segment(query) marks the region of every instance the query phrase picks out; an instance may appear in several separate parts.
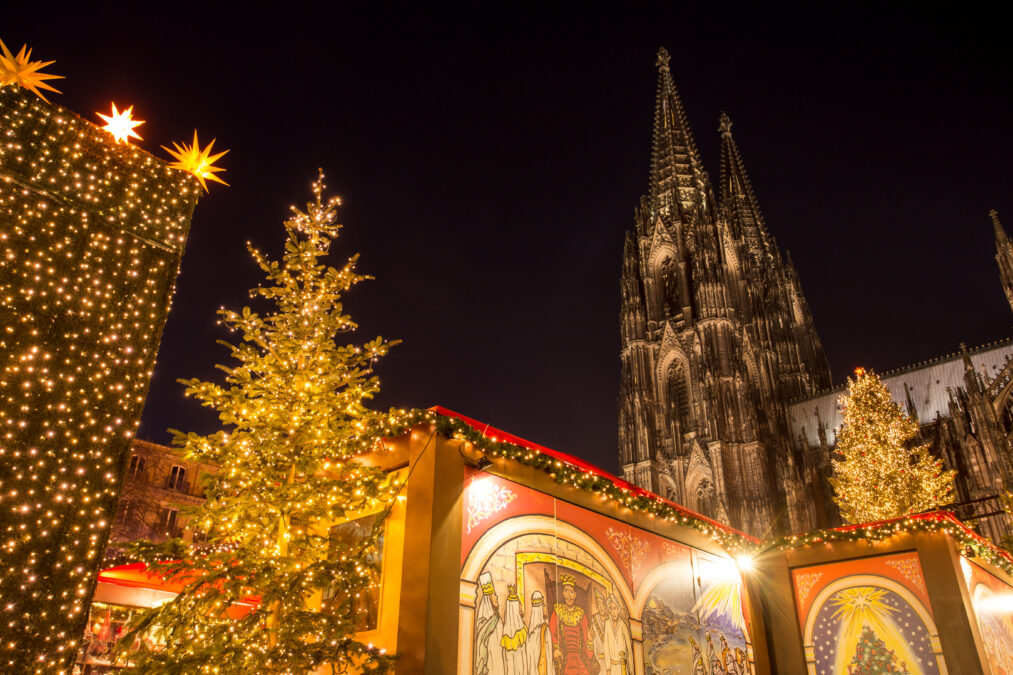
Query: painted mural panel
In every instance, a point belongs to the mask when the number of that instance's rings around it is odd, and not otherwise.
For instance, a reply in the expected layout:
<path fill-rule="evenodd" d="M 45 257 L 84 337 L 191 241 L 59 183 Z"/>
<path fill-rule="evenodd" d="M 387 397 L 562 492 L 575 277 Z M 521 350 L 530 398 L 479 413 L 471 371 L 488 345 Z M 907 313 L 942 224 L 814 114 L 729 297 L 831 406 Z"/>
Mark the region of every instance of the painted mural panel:
<path fill-rule="evenodd" d="M 1013 588 L 977 565 L 961 557 L 961 564 L 977 620 L 983 647 L 994 675 L 1013 675 Z"/>
<path fill-rule="evenodd" d="M 792 570 L 795 597 L 809 673 L 816 675 L 851 675 L 859 673 L 893 673 L 909 675 L 946 675 L 945 665 L 918 555 L 913 552 L 846 561 Z"/>
<path fill-rule="evenodd" d="M 752 672 L 752 651 L 742 605 L 741 579 L 733 560 L 718 558 L 500 478 L 469 471 L 466 477 L 461 580 L 460 673 L 472 675 L 744 675 Z"/>

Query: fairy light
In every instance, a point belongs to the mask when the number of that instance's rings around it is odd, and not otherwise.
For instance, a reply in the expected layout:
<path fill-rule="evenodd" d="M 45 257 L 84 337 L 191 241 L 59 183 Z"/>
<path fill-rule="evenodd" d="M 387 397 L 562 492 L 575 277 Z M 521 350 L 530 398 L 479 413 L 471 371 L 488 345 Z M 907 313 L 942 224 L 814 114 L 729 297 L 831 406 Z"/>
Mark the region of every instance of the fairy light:
<path fill-rule="evenodd" d="M 197 180 L 130 144 L 116 142 L 103 130 L 21 87 L 1 87 L 0 92 L 0 329 L 0 605 L 0 668 L 5 672 L 58 672 L 68 666 L 84 628 L 99 563 L 107 541 L 131 437 L 137 425 L 199 188 Z"/>

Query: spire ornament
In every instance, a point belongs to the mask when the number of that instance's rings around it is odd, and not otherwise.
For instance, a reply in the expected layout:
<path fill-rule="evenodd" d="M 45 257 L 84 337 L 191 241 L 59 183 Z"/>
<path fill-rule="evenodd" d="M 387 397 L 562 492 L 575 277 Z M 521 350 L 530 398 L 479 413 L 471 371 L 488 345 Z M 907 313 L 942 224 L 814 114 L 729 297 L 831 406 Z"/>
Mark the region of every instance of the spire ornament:
<path fill-rule="evenodd" d="M 1006 234 L 1004 229 L 1002 226 L 996 209 L 992 209 L 989 211 L 989 215 L 993 224 L 994 228 L 997 238 L 1006 238 Z"/>
<path fill-rule="evenodd" d="M 670 55 L 664 46 L 661 46 L 658 51 L 655 65 L 663 71 L 669 71 Z"/>
<path fill-rule="evenodd" d="M 720 115 L 719 122 L 719 132 L 723 135 L 730 135 L 731 133 L 732 121 L 726 112 L 722 111 Z"/>

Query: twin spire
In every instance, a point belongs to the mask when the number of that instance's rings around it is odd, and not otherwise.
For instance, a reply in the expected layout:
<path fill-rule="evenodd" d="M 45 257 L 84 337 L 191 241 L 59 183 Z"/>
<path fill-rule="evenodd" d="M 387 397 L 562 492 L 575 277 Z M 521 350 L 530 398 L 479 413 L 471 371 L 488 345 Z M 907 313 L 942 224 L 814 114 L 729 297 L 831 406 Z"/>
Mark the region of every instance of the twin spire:
<path fill-rule="evenodd" d="M 674 206 L 679 212 L 692 207 L 694 191 L 711 189 L 670 70 L 670 55 L 662 46 L 658 52 L 656 62 L 659 71 L 653 137 L 650 195 L 652 204 L 660 213 L 665 214 Z M 719 121 L 719 131 L 721 135 L 721 167 L 720 204 L 751 225 L 763 230 L 762 216 L 742 159 L 731 132 L 732 122 L 728 115 L 722 111 Z"/>
<path fill-rule="evenodd" d="M 658 53 L 656 64 L 659 69 L 652 149 L 651 182 L 650 198 L 652 202 L 661 213 L 666 213 L 681 203 L 683 208 L 689 208 L 692 203 L 692 191 L 705 176 L 698 152 L 687 121 L 682 103 L 672 78 L 669 66 L 670 56 L 663 46 Z"/>

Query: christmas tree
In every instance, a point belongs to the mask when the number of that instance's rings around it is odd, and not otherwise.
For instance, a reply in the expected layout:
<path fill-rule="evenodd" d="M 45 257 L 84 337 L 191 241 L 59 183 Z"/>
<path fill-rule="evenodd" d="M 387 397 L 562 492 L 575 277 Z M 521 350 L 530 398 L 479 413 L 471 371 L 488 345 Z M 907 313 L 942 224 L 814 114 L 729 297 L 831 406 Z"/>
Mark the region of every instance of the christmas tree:
<path fill-rule="evenodd" d="M 357 627 L 357 599 L 376 578 L 374 548 L 384 518 L 375 518 L 365 537 L 337 540 L 329 535 L 331 526 L 351 515 L 391 504 L 400 481 L 361 461 L 376 450 L 381 435 L 395 433 L 413 421 L 404 410 L 379 415 L 363 405 L 378 391 L 379 382 L 371 367 L 394 343 L 378 338 L 363 344 L 338 345 L 337 338 L 357 327 L 342 307 L 342 294 L 367 277 L 355 272 L 356 255 L 338 270 L 321 262 L 341 227 L 336 222 L 337 198 L 324 199 L 323 174 L 313 186 L 314 200 L 285 223 L 286 238 L 282 262 L 272 261 L 250 246 L 251 254 L 266 274 L 268 282 L 250 292 L 272 307 L 268 312 L 220 310 L 222 322 L 243 340 L 229 346 L 236 365 L 224 366 L 225 385 L 196 380 L 185 381 L 187 394 L 216 410 L 226 429 L 207 436 L 176 433 L 175 443 L 190 456 L 222 467 L 220 473 L 207 479 L 205 503 L 194 513 L 190 524 L 208 535 L 207 543 L 196 547 L 177 540 L 164 545 L 136 544 L 133 551 L 167 579 L 186 582 L 184 590 L 171 602 L 147 612 L 122 642 L 121 649 L 135 647 L 155 633 L 166 644 L 162 650 L 147 648 L 128 657 L 135 673 L 306 673 L 326 664 L 341 673 L 354 666 L 362 672 L 384 672 L 390 657 L 349 637 Z M 255 606 L 241 617 L 237 603 Z M 328 598 L 326 611 L 319 610 L 323 597 Z"/>
<path fill-rule="evenodd" d="M 840 398 L 844 411 L 844 419 L 832 463 L 835 475 L 829 480 L 836 493 L 834 498 L 846 522 L 857 523 L 887 519 L 928 510 L 951 501 L 954 471 L 944 470 L 941 462 L 929 454 L 927 445 L 911 447 L 910 443 L 918 431 L 917 423 L 904 414 L 878 376 L 871 372 L 858 369 L 855 380 L 849 379 L 849 392 Z"/>
<path fill-rule="evenodd" d="M 885 643 L 877 637 L 870 627 L 866 623 L 863 627 L 855 653 L 848 667 L 848 675 L 901 675 L 910 674 L 905 663 L 898 664 L 896 653 L 887 649 Z"/>

